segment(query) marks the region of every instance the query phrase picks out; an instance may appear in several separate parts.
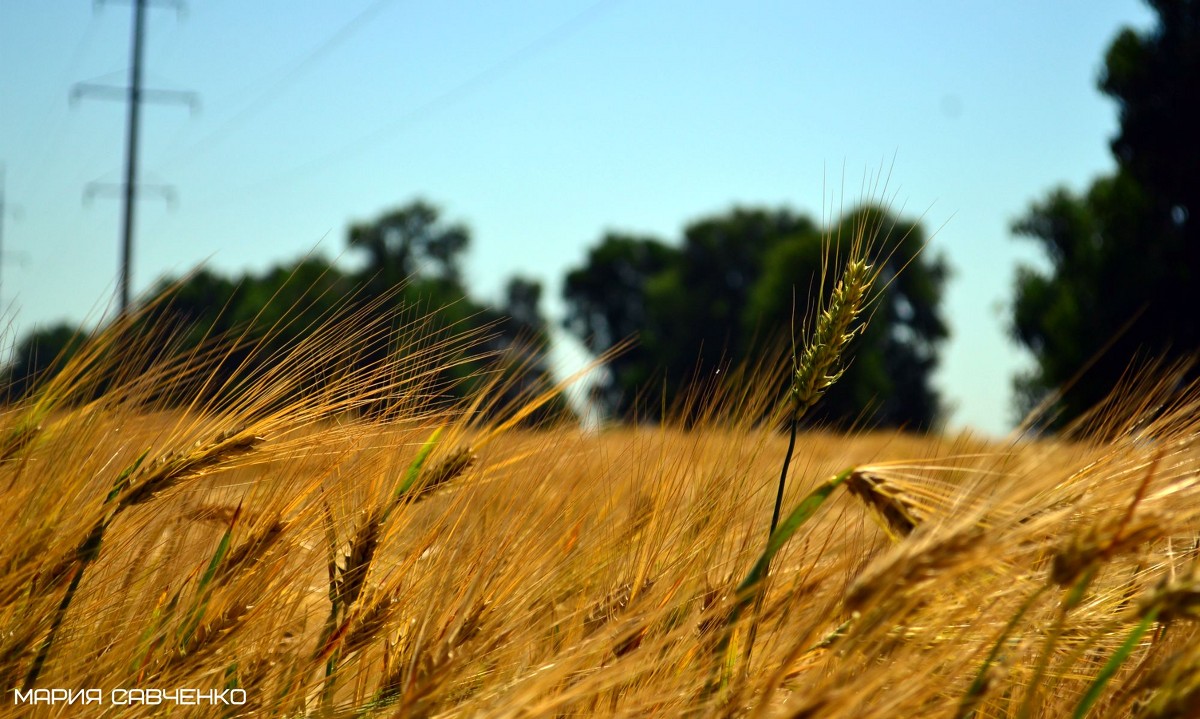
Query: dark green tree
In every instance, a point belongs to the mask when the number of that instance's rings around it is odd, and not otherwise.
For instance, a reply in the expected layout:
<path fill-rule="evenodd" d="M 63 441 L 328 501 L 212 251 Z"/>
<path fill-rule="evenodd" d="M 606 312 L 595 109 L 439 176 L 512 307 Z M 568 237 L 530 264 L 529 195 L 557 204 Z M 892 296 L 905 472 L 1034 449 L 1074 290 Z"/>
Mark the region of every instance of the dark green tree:
<path fill-rule="evenodd" d="M 542 286 L 540 282 L 525 277 L 515 276 L 508 281 L 505 290 L 505 300 L 501 311 L 507 318 L 512 327 L 506 328 L 506 333 L 516 336 L 524 336 L 528 339 L 546 341 L 546 322 L 541 309 Z"/>
<path fill-rule="evenodd" d="M 649 285 L 651 307 L 662 313 L 645 340 L 664 366 L 666 382 L 675 392 L 696 382 L 702 383 L 747 357 L 747 349 L 758 340 L 774 338 L 779 329 L 745 312 L 755 284 L 761 280 L 769 254 L 789 238 L 816 233 L 818 229 L 811 220 L 785 209 L 734 208 L 726 214 L 699 219 L 685 228 L 678 262 Z"/>
<path fill-rule="evenodd" d="M 404 353 L 441 360 L 435 378 L 425 391 L 431 404 L 452 402 L 497 377 L 506 378 L 496 388 L 500 395 L 494 406 L 517 403 L 549 384 L 549 368 L 542 355 L 548 338 L 540 306 L 541 286 L 533 280 L 514 278 L 500 307 L 490 307 L 469 295 L 461 282 L 462 259 L 470 242 L 470 232 L 464 225 L 445 223 L 434 205 L 419 199 L 372 222 L 353 225 L 347 238 L 351 250 L 365 255 L 363 269 L 349 273 L 319 255 L 256 272 L 228 277 L 205 267 L 184 278 L 162 280 L 151 293 L 129 335 L 154 354 L 137 361 L 147 364 L 176 355 L 191 356 L 206 343 L 222 345 L 219 352 L 205 354 L 206 372 L 172 387 L 173 396 L 152 398 L 165 403 L 235 399 L 249 381 L 267 371 L 288 351 L 306 340 L 319 326 L 351 316 L 364 331 L 356 362 L 373 364 L 401 358 Z M 62 363 L 54 358 L 71 354 L 84 336 L 65 324 L 26 336 L 3 371 L 10 399 L 26 394 L 40 378 L 52 375 Z M 327 362 L 318 354 L 304 366 L 301 388 L 319 388 L 324 377 L 344 370 L 345 356 L 330 356 Z M 548 419 L 568 410 L 564 403 L 550 403 L 534 419 Z M 389 399 L 381 398 L 377 410 L 389 411 Z"/>
<path fill-rule="evenodd" d="M 453 287 L 461 288 L 461 260 L 470 243 L 469 229 L 460 224 L 447 224 L 442 221 L 439 208 L 419 198 L 404 206 L 385 214 L 373 222 L 356 224 L 350 228 L 348 242 L 350 248 L 361 250 L 367 255 L 367 271 L 377 284 L 390 287 L 400 284 L 419 274 L 425 277 L 440 280 Z"/>
<path fill-rule="evenodd" d="M 349 248 L 366 259 L 363 268 L 354 278 L 362 290 L 358 303 L 377 317 L 391 317 L 396 328 L 420 326 L 420 338 L 411 351 L 424 352 L 456 342 L 456 338 L 472 332 L 480 343 L 488 335 L 494 335 L 487 345 L 463 346 L 463 352 L 476 355 L 499 351 L 494 332 L 485 328 L 500 324 L 502 315 L 470 297 L 462 283 L 462 261 L 471 241 L 469 229 L 465 225 L 444 221 L 440 208 L 422 199 L 416 199 L 371 221 L 351 225 L 347 239 Z M 485 370 L 482 361 L 464 361 L 462 357 L 445 363 L 436 384 L 435 401 L 450 401 L 478 385 Z M 378 335 L 364 350 L 363 361 L 381 362 L 399 350 L 394 340 Z"/>
<path fill-rule="evenodd" d="M 1119 104 L 1120 130 L 1110 145 L 1119 167 L 1113 175 L 1098 179 L 1081 195 L 1057 188 L 1014 223 L 1014 233 L 1038 242 L 1050 262 L 1049 272 L 1022 266 L 1017 278 L 1012 327 L 1014 337 L 1035 355 L 1035 370 L 1016 379 L 1018 409 L 1023 415 L 1052 390 L 1065 389 L 1054 416 L 1059 424 L 1076 417 L 1106 397 L 1131 363 L 1140 359 L 1182 357 L 1200 349 L 1200 318 L 1190 310 L 1200 278 L 1200 225 L 1194 217 L 1200 209 L 1200 184 L 1195 181 L 1200 162 L 1200 2 L 1194 0 L 1151 0 L 1159 22 L 1146 33 L 1125 28 L 1109 46 L 1099 88 Z"/>
<path fill-rule="evenodd" d="M 745 324 L 785 329 L 790 337 L 793 323 L 801 322 L 816 301 L 825 242 L 837 256 L 846 256 L 851 241 L 860 231 L 880 233 L 875 243 L 874 262 L 883 264 L 876 286 L 883 289 L 864 334 L 851 345 L 849 363 L 843 376 L 813 409 L 808 419 L 845 426 L 855 423 L 923 430 L 931 429 L 941 417 L 942 406 L 931 381 L 941 344 L 949 334 L 940 310 L 942 293 L 949 271 L 943 258 L 925 253 L 927 238 L 918 223 L 897 218 L 881 208 L 863 207 L 848 214 L 828 234 L 828 241 L 815 231 L 793 236 L 776 245 L 769 255 L 746 310 Z"/>
<path fill-rule="evenodd" d="M 514 405 L 550 384 L 550 371 L 544 355 L 549 340 L 540 306 L 541 284 L 525 278 L 510 279 L 499 307 L 489 306 L 472 297 L 462 282 L 462 262 L 471 241 L 470 231 L 464 224 L 445 222 L 438 207 L 419 198 L 370 222 L 353 225 L 347 238 L 350 248 L 365 253 L 367 262 L 358 278 L 366 290 L 365 299 L 387 298 L 375 306 L 380 313 L 399 314 L 401 324 L 422 317 L 423 348 L 438 342 L 456 342 L 455 338 L 469 333 L 479 341 L 462 349 L 470 358 L 447 362 L 439 382 L 447 398 L 458 397 L 500 377 L 505 378 L 492 388 L 496 405 Z M 566 411 L 565 403 L 554 403 L 534 416 L 533 420 L 547 420 Z M 380 342 L 366 353 L 377 360 L 395 349 Z"/>
<path fill-rule="evenodd" d="M 607 412 L 629 417 L 636 406 L 641 417 L 657 418 L 664 408 L 655 384 L 665 386 L 668 406 L 682 398 L 685 389 L 744 357 L 746 332 L 743 313 L 753 284 L 759 278 L 767 253 L 780 239 L 816 229 L 812 221 L 786 210 L 735 208 L 726 214 L 699 219 L 686 227 L 680 247 L 670 246 L 654 238 L 609 234 L 590 252 L 586 265 L 569 273 L 563 289 L 568 308 L 566 326 L 594 352 L 601 353 L 621 340 L 636 337 L 637 343 L 608 363 L 608 378 L 595 392 Z M 636 402 L 641 391 L 654 392 L 654 401 Z"/>
<path fill-rule="evenodd" d="M 752 362 L 789 341 L 794 315 L 801 317 L 818 290 L 823 233 L 811 219 L 787 211 L 738 208 L 688 225 L 678 248 L 650 239 L 608 235 L 590 253 L 586 265 L 569 273 L 564 289 L 568 310 L 566 326 L 598 354 L 622 339 L 636 335 L 639 343 L 608 365 L 609 376 L 597 395 L 607 411 L 622 416 L 658 417 L 664 390 L 669 408 L 730 366 Z M 946 269 L 943 263 L 918 254 L 925 241 L 919 227 L 868 208 L 847 216 L 831 233 L 848 239 L 857 223 L 869 222 L 889 228 L 894 241 L 880 244 L 894 250 L 884 276 L 890 280 L 898 268 L 911 260 L 908 270 L 891 284 L 866 340 L 855 345 L 853 364 L 817 419 L 845 424 L 869 413 L 872 422 L 921 428 L 934 424 L 940 407 L 928 379 L 936 363 L 936 348 L 947 332 L 938 310 Z"/>
<path fill-rule="evenodd" d="M 4 392 L 0 396 L 0 400 L 11 400 L 24 396 L 61 368 L 80 346 L 86 337 L 81 329 L 65 323 L 58 323 L 49 326 L 36 328 L 24 337 L 15 347 L 10 361 L 4 372 Z"/>
<path fill-rule="evenodd" d="M 679 251 L 654 238 L 608 233 L 590 250 L 584 267 L 571 270 L 566 276 L 563 289 L 567 310 L 564 326 L 597 355 L 605 352 L 622 341 L 642 333 L 653 334 L 657 328 L 653 323 L 664 312 L 662 307 L 652 307 L 646 286 L 678 263 Z M 596 398 L 606 410 L 624 416 L 632 412 L 637 391 L 650 381 L 655 371 L 656 358 L 644 341 L 613 358 L 608 364 L 608 380 L 595 388 Z"/>

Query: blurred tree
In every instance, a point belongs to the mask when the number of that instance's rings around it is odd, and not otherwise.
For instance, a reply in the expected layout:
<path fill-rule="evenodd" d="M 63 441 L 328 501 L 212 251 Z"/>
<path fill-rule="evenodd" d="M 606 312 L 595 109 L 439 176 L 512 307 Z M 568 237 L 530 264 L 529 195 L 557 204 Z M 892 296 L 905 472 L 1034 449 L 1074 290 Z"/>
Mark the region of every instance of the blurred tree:
<path fill-rule="evenodd" d="M 589 254 L 586 265 L 569 273 L 564 290 L 568 308 L 566 326 L 598 354 L 629 335 L 638 335 L 638 345 L 609 364 L 609 378 L 596 393 L 605 410 L 620 416 L 658 417 L 660 385 L 670 406 L 682 400 L 690 386 L 707 381 L 723 368 L 767 356 L 769 349 L 789 340 L 794 314 L 801 317 L 818 288 L 823 236 L 815 222 L 787 211 L 736 208 L 729 213 L 700 220 L 686 227 L 680 249 L 652 239 L 608 235 Z M 816 418 L 846 425 L 872 409 L 872 422 L 926 429 L 936 421 L 940 405 L 928 379 L 936 363 L 936 348 L 947 332 L 938 309 L 946 269 L 944 263 L 919 254 L 925 239 L 918 225 L 898 221 L 875 208 L 866 208 L 846 216 L 832 234 L 847 239 L 859 222 L 878 223 L 892 231 L 887 247 L 892 253 L 883 277 L 886 284 L 906 262 L 909 269 L 891 284 L 866 340 L 855 345 L 852 366 Z M 655 401 L 636 402 L 640 390 L 648 391 Z"/>
<path fill-rule="evenodd" d="M 462 260 L 471 243 L 470 231 L 464 224 L 444 222 L 438 207 L 419 198 L 370 222 L 354 225 L 349 231 L 348 245 L 367 254 L 367 262 L 357 279 L 366 290 L 365 300 L 384 298 L 375 311 L 392 315 L 401 310 L 400 322 L 422 317 L 423 347 L 467 333 L 479 340 L 470 350 L 471 357 L 445 363 L 438 382 L 448 398 L 469 394 L 488 382 L 496 382 L 490 390 L 493 407 L 517 405 L 553 383 L 545 352 L 550 340 L 540 305 L 542 289 L 538 282 L 517 276 L 508 282 L 500 307 L 489 306 L 472 297 L 462 282 Z M 569 411 L 564 401 L 555 401 L 529 416 L 532 423 L 564 416 Z M 366 354 L 377 359 L 395 349 L 378 342 Z"/>
<path fill-rule="evenodd" d="M 469 296 L 461 281 L 461 263 L 471 237 L 465 225 L 444 223 L 436 206 L 418 199 L 371 222 L 354 225 L 349 231 L 348 246 L 367 255 L 360 272 L 347 272 L 322 257 L 312 256 L 262 272 L 229 277 L 204 268 L 185 278 L 163 280 L 152 291 L 143 314 L 132 331 L 159 356 L 191 352 L 207 341 L 235 340 L 210 358 L 204 376 L 195 383 L 181 382 L 163 402 L 188 401 L 201 391 L 209 402 L 239 391 L 235 376 L 242 380 L 265 370 L 324 323 L 355 313 L 365 327 L 375 320 L 391 323 L 396 333 L 376 332 L 364 336 L 357 362 L 374 364 L 407 352 L 427 358 L 445 354 L 427 393 L 431 403 L 450 402 L 501 376 L 493 404 L 516 403 L 550 382 L 544 351 L 548 338 L 540 307 L 541 285 L 532 280 L 513 278 L 502 307 L 492 308 Z M 21 343 L 5 371 L 10 397 L 19 396 L 57 368 L 50 360 L 77 347 L 76 329 L 64 325 L 32 334 Z M 330 357 L 327 364 L 318 359 L 306 363 L 303 386 L 317 386 L 344 358 Z M 568 410 L 564 402 L 551 402 L 531 419 L 548 419 Z M 376 410 L 387 411 L 391 403 L 382 400 Z"/>
<path fill-rule="evenodd" d="M 58 323 L 47 327 L 36 328 L 22 339 L 14 349 L 11 359 L 4 372 L 4 393 L 0 398 L 10 400 L 24 396 L 33 389 L 43 380 L 59 370 L 81 345 L 85 338 L 80 328 L 64 323 Z"/>
<path fill-rule="evenodd" d="M 539 281 L 520 276 L 509 278 L 505 288 L 504 299 L 498 310 L 499 321 L 496 326 L 496 331 L 486 346 L 494 351 L 497 357 L 502 380 L 492 391 L 493 398 L 498 404 L 518 407 L 554 386 L 555 380 L 547 351 L 551 342 L 549 328 L 541 307 L 543 288 Z M 565 399 L 559 395 L 528 416 L 528 423 L 532 425 L 568 416 L 572 413 Z"/>
<path fill-rule="evenodd" d="M 462 224 L 445 222 L 438 207 L 419 198 L 372 221 L 351 226 L 348 236 L 348 246 L 365 254 L 367 261 L 357 279 L 364 289 L 363 304 L 370 304 L 377 315 L 393 316 L 399 326 L 419 318 L 424 338 L 414 350 L 420 351 L 468 332 L 477 338 L 471 352 L 474 357 L 445 363 L 437 383 L 447 400 L 475 390 L 506 362 L 505 376 L 512 375 L 512 362 L 526 367 L 530 376 L 507 379 L 502 393 L 505 399 L 515 398 L 520 392 L 545 379 L 546 363 L 528 353 L 545 346 L 544 323 L 539 314 L 540 286 L 522 279 L 509 286 L 507 300 L 512 307 L 492 308 L 471 297 L 462 282 L 462 260 L 470 244 L 470 230 Z M 377 362 L 397 349 L 381 336 L 363 355 Z M 509 320 L 506 313 L 511 310 L 522 315 Z M 519 350 L 513 349 L 518 340 L 523 343 Z"/>
<path fill-rule="evenodd" d="M 502 309 L 512 326 L 505 331 L 513 336 L 523 335 L 532 340 L 545 339 L 546 323 L 540 305 L 543 290 L 540 282 L 515 275 L 508 281 L 505 291 L 505 301 Z"/>
<path fill-rule="evenodd" d="M 350 307 L 347 297 L 353 294 L 355 282 L 327 259 L 311 255 L 289 265 L 277 265 L 260 274 L 250 273 L 228 278 L 205 267 L 181 279 L 164 279 L 157 284 L 133 330 L 135 336 L 160 338 L 149 344 L 160 348 L 164 355 L 192 353 L 206 343 L 223 343 L 222 350 L 206 359 L 206 372 L 194 382 L 180 382 L 170 397 L 156 396 L 157 401 L 184 402 L 200 398 L 209 402 L 228 399 L 225 395 L 237 392 L 238 383 L 230 381 L 236 376 L 242 381 L 267 369 L 322 324 Z M 305 365 L 310 376 L 300 383 L 317 383 L 321 374 L 332 370 L 333 357 L 327 367 L 316 361 Z"/>
<path fill-rule="evenodd" d="M 781 329 L 745 312 L 754 286 L 762 278 L 767 257 L 782 243 L 794 237 L 819 232 L 816 226 L 809 218 L 796 215 L 787 209 L 774 210 L 735 208 L 726 214 L 700 219 L 685 227 L 680 257 L 675 266 L 652 282 L 649 287 L 651 306 L 665 313 L 645 341 L 665 366 L 667 385 L 677 388 L 714 376 L 717 371 L 746 358 L 746 351 L 755 339 L 775 339 Z"/>
<path fill-rule="evenodd" d="M 654 313 L 647 294 L 647 284 L 679 262 L 679 251 L 653 238 L 609 233 L 590 251 L 585 266 L 570 271 L 563 282 L 567 311 L 563 326 L 575 335 L 594 353 L 601 354 L 623 340 L 639 333 L 652 334 L 657 330 L 651 323 L 664 313 L 661 306 Z M 594 388 L 595 398 L 606 411 L 625 416 L 632 412 L 636 392 L 651 379 L 658 359 L 643 341 L 608 362 L 608 380 Z"/>
<path fill-rule="evenodd" d="M 855 235 L 879 231 L 874 261 L 883 263 L 876 285 L 883 293 L 874 309 L 865 334 L 851 345 L 849 363 L 843 376 L 813 409 L 809 419 L 845 426 L 861 420 L 868 424 L 922 430 L 931 429 L 940 418 L 942 407 L 931 381 L 938 359 L 938 349 L 949 333 L 940 311 L 943 287 L 949 271 L 943 258 L 923 252 L 927 239 L 920 224 L 896 218 L 880 207 L 862 207 L 848 214 L 827 234 L 831 252 L 844 258 Z M 756 284 L 746 311 L 746 327 L 753 321 L 791 333 L 791 326 L 805 318 L 816 300 L 825 240 L 819 232 L 813 231 L 786 239 L 776 245 L 766 259 L 764 274 Z"/>
<path fill-rule="evenodd" d="M 1035 355 L 1036 369 L 1016 379 L 1018 409 L 1023 415 L 1047 395 L 1079 376 L 1065 391 L 1055 415 L 1059 423 L 1075 418 L 1106 396 L 1135 357 L 1180 357 L 1200 350 L 1200 318 L 1189 310 L 1200 275 L 1200 226 L 1193 215 L 1200 210 L 1200 186 L 1195 177 L 1200 160 L 1200 2 L 1195 0 L 1153 0 L 1149 3 L 1159 17 L 1155 27 L 1146 32 L 1123 29 L 1109 48 L 1098 87 L 1118 103 L 1121 127 L 1111 146 L 1119 167 L 1112 176 L 1099 179 L 1082 196 L 1057 188 L 1014 224 L 1014 233 L 1040 243 L 1050 263 L 1049 272 L 1023 266 L 1018 272 L 1012 329 L 1014 337 Z"/>
<path fill-rule="evenodd" d="M 418 274 L 443 281 L 454 287 L 461 287 L 461 257 L 469 246 L 470 236 L 466 227 L 460 224 L 447 225 L 441 221 L 438 208 L 423 200 L 417 199 L 402 207 L 388 213 L 373 222 L 353 225 L 350 229 L 348 243 L 351 248 L 364 250 L 368 259 L 367 270 L 375 283 L 390 287 L 400 284 Z"/>

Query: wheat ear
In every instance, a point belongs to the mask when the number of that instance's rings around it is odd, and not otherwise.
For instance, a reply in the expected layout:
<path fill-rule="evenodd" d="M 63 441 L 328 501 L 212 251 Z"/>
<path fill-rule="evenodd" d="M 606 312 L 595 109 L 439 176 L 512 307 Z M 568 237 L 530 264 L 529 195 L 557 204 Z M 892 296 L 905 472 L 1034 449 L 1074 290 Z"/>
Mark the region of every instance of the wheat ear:
<path fill-rule="evenodd" d="M 789 444 L 782 467 L 768 537 L 774 533 L 779 521 L 787 473 L 794 451 L 799 422 L 803 416 L 844 373 L 843 355 L 850 341 L 866 327 L 865 322 L 859 322 L 878 273 L 860 256 L 863 250 L 856 245 L 840 279 L 834 287 L 827 305 L 820 313 L 813 333 L 796 363 L 791 392 L 792 408 L 789 420 Z"/>

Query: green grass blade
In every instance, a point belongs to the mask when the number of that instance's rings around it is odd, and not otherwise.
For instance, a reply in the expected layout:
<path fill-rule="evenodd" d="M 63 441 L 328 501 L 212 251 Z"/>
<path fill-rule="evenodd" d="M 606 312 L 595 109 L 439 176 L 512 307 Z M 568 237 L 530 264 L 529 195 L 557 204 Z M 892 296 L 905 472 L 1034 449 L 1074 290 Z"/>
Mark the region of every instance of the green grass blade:
<path fill-rule="evenodd" d="M 1098 573 L 1099 569 L 1099 564 L 1091 564 L 1077 583 L 1073 585 L 1069 593 L 1064 600 L 1064 611 L 1068 612 L 1078 607 L 1083 601 L 1087 592 Z"/>
<path fill-rule="evenodd" d="M 198 593 L 203 593 L 216 574 L 222 561 L 228 553 L 231 543 L 232 533 L 240 514 L 242 507 L 240 503 L 232 517 L 205 572 L 202 576 L 198 588 Z"/>
<path fill-rule="evenodd" d="M 26 676 L 23 688 L 26 692 L 32 689 L 50 653 L 51 648 L 68 609 L 81 582 L 86 566 L 86 562 L 76 566 L 72 580 L 54 615 L 48 634 L 41 644 Z"/>
<path fill-rule="evenodd" d="M 322 517 L 325 531 L 327 547 L 327 569 L 329 584 L 329 597 L 335 617 L 337 612 L 341 592 L 337 561 L 338 550 L 336 529 L 330 507 L 327 501 L 322 498 Z"/>
<path fill-rule="evenodd" d="M 987 676 L 990 669 L 998 659 L 1005 643 L 1026 613 L 1048 589 L 1051 585 L 1041 585 L 1020 607 L 1008 622 L 995 642 L 975 678 L 962 699 L 956 719 L 966 719 L 974 714 L 974 706 L 982 696 L 987 687 L 988 680 Z"/>
<path fill-rule="evenodd" d="M 1027 719 L 1032 716 L 1032 711 L 1038 695 L 1038 691 L 1045 676 L 1070 612 L 1081 604 L 1099 570 L 1099 564 L 1093 563 L 1083 573 L 1079 579 L 1068 591 L 1064 597 L 1058 615 L 1047 636 L 1041 653 L 1036 664 L 1026 692 L 1017 714 L 1017 719 Z"/>
<path fill-rule="evenodd" d="M 186 651 L 191 643 L 207 609 L 210 591 L 209 587 L 229 549 L 231 545 L 232 533 L 240 516 L 243 505 L 239 504 L 232 517 L 205 571 L 200 580 L 196 590 L 197 600 L 184 626 L 180 635 L 179 647 Z"/>
<path fill-rule="evenodd" d="M 150 653 L 157 644 L 161 643 L 162 637 L 155 641 L 155 636 L 161 631 L 175 610 L 178 604 L 182 590 L 180 587 L 174 594 L 164 609 L 161 605 L 161 600 L 150 616 L 148 621 L 139 638 L 137 655 L 131 665 L 131 673 L 138 675 L 145 666 Z M 164 590 L 163 599 L 165 596 L 169 590 Z"/>
<path fill-rule="evenodd" d="M 1155 624 L 1159 609 L 1153 607 L 1134 628 L 1124 642 L 1114 653 L 1095 678 L 1073 713 L 1074 719 L 1082 719 L 1101 695 L 1107 684 L 1132 653 L 1146 632 Z"/>
<path fill-rule="evenodd" d="M 419 450 L 416 457 L 407 469 L 404 479 L 397 487 L 393 497 L 393 502 L 398 501 L 412 489 L 420 475 L 421 469 L 435 447 L 443 430 L 442 426 L 438 427 L 425 442 Z"/>
<path fill-rule="evenodd" d="M 82 543 L 77 548 L 75 554 L 76 565 L 72 579 L 64 596 L 57 608 L 47 635 L 40 646 L 23 685 L 26 690 L 33 687 L 48 657 L 58 631 L 81 583 L 86 569 L 99 555 L 104 535 L 115 514 L 111 511 L 107 516 L 99 519 Z M 120 493 L 126 481 L 141 464 L 149 450 L 147 450 L 120 474 L 106 498 L 105 506 L 111 503 Z"/>
<path fill-rule="evenodd" d="M 799 529 L 812 517 L 824 502 L 853 472 L 855 468 L 847 468 L 812 491 L 787 517 L 770 537 L 767 546 L 748 575 L 738 587 L 739 595 L 745 594 L 763 579 L 773 558 Z"/>
<path fill-rule="evenodd" d="M 136 470 L 141 466 L 150 451 L 148 448 L 138 456 L 133 463 L 124 469 L 115 481 L 113 486 L 110 491 L 105 500 L 105 505 L 112 503 L 127 486 L 129 479 Z"/>
<path fill-rule="evenodd" d="M 735 603 L 726 619 L 721 639 L 714 648 L 714 675 L 706 687 L 706 694 L 710 695 L 723 688 L 734 671 L 730 662 L 737 659 L 730 651 L 735 626 L 744 610 L 753 603 L 760 584 L 768 572 L 770 563 L 774 557 L 798 530 L 810 519 L 828 498 L 853 472 L 855 468 L 848 468 L 816 488 L 792 511 L 771 536 L 766 547 L 749 573 L 738 587 Z"/>

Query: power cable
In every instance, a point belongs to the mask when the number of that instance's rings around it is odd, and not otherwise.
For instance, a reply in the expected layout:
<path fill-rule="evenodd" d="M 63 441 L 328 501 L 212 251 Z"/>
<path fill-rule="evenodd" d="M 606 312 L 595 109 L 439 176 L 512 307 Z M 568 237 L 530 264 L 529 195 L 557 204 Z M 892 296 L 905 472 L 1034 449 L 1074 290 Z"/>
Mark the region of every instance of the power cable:
<path fill-rule="evenodd" d="M 36 123 L 31 123 L 25 135 L 27 141 L 21 146 L 28 147 L 39 147 L 31 166 L 32 170 L 27 183 L 27 196 L 31 198 L 36 197 L 41 188 L 42 181 L 46 168 L 54 166 L 65 143 L 61 141 L 72 113 L 67 112 L 60 95 L 55 95 Z M 55 86 L 64 86 L 76 74 L 84 56 L 90 48 L 100 26 L 98 14 L 93 11 L 90 20 L 71 51 L 65 71 Z M 44 130 L 50 125 L 50 130 L 41 134 L 42 140 L 41 145 L 35 145 L 33 141 L 34 134 Z M 56 119 L 51 127 L 51 117 L 57 112 Z"/>
<path fill-rule="evenodd" d="M 274 184 L 286 179 L 312 172 L 370 149 L 389 136 L 420 121 L 501 79 L 521 65 L 580 31 L 616 4 L 614 0 L 598 0 L 543 34 L 463 81 L 367 134 L 347 142 L 336 149 L 298 165 L 266 181 L 254 184 L 254 188 Z M 247 190 L 240 190 L 236 193 L 240 196 Z"/>
<path fill-rule="evenodd" d="M 294 62 L 281 78 L 259 94 L 234 115 L 212 131 L 181 151 L 176 155 L 159 164 L 159 169 L 167 169 L 177 165 L 185 158 L 194 156 L 218 138 L 229 133 L 266 107 L 293 83 L 317 65 L 323 58 L 366 26 L 394 0 L 376 0 L 300 59 Z"/>

